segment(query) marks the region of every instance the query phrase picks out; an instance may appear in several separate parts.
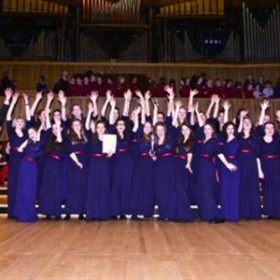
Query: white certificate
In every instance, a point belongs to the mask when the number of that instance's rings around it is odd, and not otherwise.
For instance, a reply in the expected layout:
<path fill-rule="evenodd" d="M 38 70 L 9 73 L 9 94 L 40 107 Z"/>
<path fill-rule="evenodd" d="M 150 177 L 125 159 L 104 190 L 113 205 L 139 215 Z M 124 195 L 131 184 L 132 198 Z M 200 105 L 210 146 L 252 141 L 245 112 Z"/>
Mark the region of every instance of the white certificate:
<path fill-rule="evenodd" d="M 113 134 L 106 134 L 103 136 L 103 140 L 102 151 L 104 153 L 114 153 L 116 152 L 117 140 L 117 136 Z"/>

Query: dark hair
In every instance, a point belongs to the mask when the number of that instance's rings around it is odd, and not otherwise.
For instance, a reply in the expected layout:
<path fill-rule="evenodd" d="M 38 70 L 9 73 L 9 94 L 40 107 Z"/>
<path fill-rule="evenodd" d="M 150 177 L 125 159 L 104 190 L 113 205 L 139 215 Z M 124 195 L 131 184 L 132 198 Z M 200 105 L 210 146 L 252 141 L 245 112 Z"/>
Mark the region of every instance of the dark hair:
<path fill-rule="evenodd" d="M 72 144 L 82 143 L 86 143 L 87 142 L 87 138 L 85 134 L 82 121 L 78 119 L 75 119 L 71 121 L 71 125 L 70 129 L 69 138 Z M 81 125 L 81 138 L 78 137 L 78 136 L 73 129 L 73 127 L 72 127 L 74 122 L 79 122 Z"/>
<path fill-rule="evenodd" d="M 119 118 L 120 119 L 117 119 L 115 126 L 116 127 L 118 127 L 116 126 L 120 123 L 118 122 L 123 122 L 125 127 L 124 132 L 124 136 L 125 137 L 121 138 L 119 132 L 118 134 L 117 128 L 116 130 L 117 138 L 120 139 L 126 139 L 128 135 L 128 129 L 127 124 L 123 119 Z"/>
<path fill-rule="evenodd" d="M 234 128 L 234 135 L 238 134 L 237 133 L 237 129 L 235 124 L 231 121 L 230 121 L 226 123 L 225 123 L 223 127 L 223 135 L 226 139 L 227 137 L 227 133 L 226 131 L 227 129 L 231 124 Z"/>
<path fill-rule="evenodd" d="M 151 141 L 151 137 L 153 133 L 153 129 L 152 130 L 148 135 L 144 134 L 144 133 L 143 131 L 142 139 L 140 139 L 144 142 L 150 142 Z M 148 123 L 152 126 L 152 129 L 153 127 L 152 122 L 150 121 L 146 121 L 145 124 Z"/>
<path fill-rule="evenodd" d="M 165 131 L 164 143 L 166 143 L 167 139 L 167 128 L 165 123 L 163 122 L 158 122 L 154 127 L 155 143 L 157 146 L 158 144 L 159 139 L 156 133 L 157 128 L 160 126 L 164 127 Z"/>
<path fill-rule="evenodd" d="M 180 135 L 177 142 L 176 149 L 176 153 L 179 154 L 179 150 L 182 146 L 184 148 L 185 152 L 188 152 L 190 148 L 191 148 L 195 141 L 194 133 L 193 132 L 192 127 L 185 122 L 180 125 L 181 131 Z M 190 129 L 190 133 L 189 137 L 185 143 L 184 141 L 184 137 L 182 133 L 182 127 L 185 126 L 189 128 Z"/>
<path fill-rule="evenodd" d="M 99 124 L 103 124 L 105 128 L 106 131 L 107 129 L 106 122 L 102 120 L 98 120 L 97 122 L 96 120 L 95 127 L 96 128 Z M 99 139 L 98 137 L 97 130 L 95 128 L 94 138 L 93 140 L 95 141 Z"/>
<path fill-rule="evenodd" d="M 244 120 L 248 119 L 249 120 L 251 121 L 252 127 L 250 131 L 250 136 L 252 136 L 255 132 L 255 131 L 252 120 L 248 117 L 245 117 Z M 243 138 L 244 135 L 243 129 L 242 127 L 242 131 L 241 134 Z"/>

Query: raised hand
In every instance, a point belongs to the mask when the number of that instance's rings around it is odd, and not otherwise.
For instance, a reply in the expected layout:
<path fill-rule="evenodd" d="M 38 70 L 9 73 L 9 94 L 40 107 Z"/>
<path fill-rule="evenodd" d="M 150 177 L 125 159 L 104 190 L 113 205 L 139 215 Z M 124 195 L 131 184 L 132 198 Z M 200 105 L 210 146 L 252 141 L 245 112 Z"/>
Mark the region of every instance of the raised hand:
<path fill-rule="evenodd" d="M 97 101 L 98 96 L 98 92 L 96 91 L 92 91 L 90 96 L 90 100 L 94 103 L 98 102 Z"/>
<path fill-rule="evenodd" d="M 249 113 L 248 110 L 242 110 L 240 113 L 240 118 L 245 118 L 248 114 Z"/>
<path fill-rule="evenodd" d="M 226 111 L 228 111 L 230 109 L 231 105 L 229 101 L 225 100 L 222 104 L 223 109 Z"/>
<path fill-rule="evenodd" d="M 12 102 L 15 103 L 17 102 L 19 97 L 19 93 L 17 92 L 15 92 L 12 98 Z"/>
<path fill-rule="evenodd" d="M 152 101 L 155 107 L 159 107 L 159 103 L 157 98 L 153 98 Z"/>
<path fill-rule="evenodd" d="M 116 102 L 115 98 L 112 97 L 110 100 L 110 103 L 111 107 L 116 107 Z"/>
<path fill-rule="evenodd" d="M 89 102 L 88 105 L 88 112 L 93 113 L 94 109 L 92 102 Z"/>
<path fill-rule="evenodd" d="M 5 92 L 5 96 L 7 100 L 10 100 L 13 94 L 13 92 L 11 88 L 6 88 L 4 94 Z"/>
<path fill-rule="evenodd" d="M 25 104 L 25 105 L 29 105 L 29 96 L 25 93 L 22 94 Z"/>
<path fill-rule="evenodd" d="M 141 100 L 145 99 L 144 98 L 143 95 L 140 90 L 136 90 L 135 93 L 137 97 Z"/>
<path fill-rule="evenodd" d="M 126 102 L 130 102 L 132 98 L 132 93 L 130 89 L 129 89 L 124 93 L 124 97 Z"/>
<path fill-rule="evenodd" d="M 150 100 L 151 98 L 151 94 L 149 90 L 147 92 L 146 90 L 145 96 L 145 100 Z"/>
<path fill-rule="evenodd" d="M 192 89 L 194 90 L 190 90 L 190 95 L 194 97 L 196 95 L 199 93 L 197 89 Z"/>
<path fill-rule="evenodd" d="M 54 97 L 54 93 L 53 92 L 50 92 L 47 94 L 47 98 L 48 102 L 52 102 L 52 101 Z"/>
<path fill-rule="evenodd" d="M 264 112 L 265 111 L 270 107 L 270 104 L 268 100 L 264 100 L 264 101 L 260 103 L 261 108 Z"/>
<path fill-rule="evenodd" d="M 112 91 L 111 90 L 107 90 L 106 93 L 106 98 L 109 102 L 112 97 Z"/>
<path fill-rule="evenodd" d="M 42 92 L 37 92 L 36 95 L 35 99 L 38 101 L 42 99 Z"/>
<path fill-rule="evenodd" d="M 175 94 L 173 88 L 168 85 L 166 87 L 165 85 L 165 90 L 167 93 L 167 98 L 170 100 L 174 100 L 175 96 Z"/>
<path fill-rule="evenodd" d="M 175 107 L 179 108 L 182 107 L 183 104 L 181 100 L 176 100 L 175 103 Z"/>

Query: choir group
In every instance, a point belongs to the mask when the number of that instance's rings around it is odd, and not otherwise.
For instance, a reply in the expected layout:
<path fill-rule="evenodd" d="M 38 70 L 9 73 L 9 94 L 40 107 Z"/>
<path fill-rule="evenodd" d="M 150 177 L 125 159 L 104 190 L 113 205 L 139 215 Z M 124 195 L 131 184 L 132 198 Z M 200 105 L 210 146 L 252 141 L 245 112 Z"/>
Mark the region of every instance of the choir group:
<path fill-rule="evenodd" d="M 160 112 L 158 101 L 152 98 L 150 91 L 143 94 L 138 90 L 133 93 L 128 89 L 124 94 L 124 107 L 122 113 L 116 106 L 116 100 L 110 91 L 106 91 L 106 98 L 100 113 L 97 106 L 98 92 L 91 92 L 86 117 L 79 105 L 74 105 L 71 110 L 71 117 L 67 117 L 66 107 L 67 99 L 62 90 L 56 96 L 51 92 L 46 95 L 46 105 L 43 110 L 36 110 L 42 98 L 42 94 L 38 92 L 32 106 L 27 95 L 22 94 L 25 105 L 26 120 L 12 117 L 20 95 L 6 88 L 6 104 L 9 104 L 6 120 L 10 144 L 8 191 L 8 217 L 23 222 L 34 222 L 38 220 L 38 214 L 44 215 L 47 220 L 63 218 L 70 221 L 72 214 L 79 215 L 79 220 L 100 221 L 114 219 L 127 219 L 142 220 L 154 217 L 156 205 L 159 220 L 166 221 L 191 222 L 198 219 L 212 223 L 245 219 L 259 220 L 264 215 L 272 219 L 280 219 L 280 146 L 279 137 L 274 124 L 265 113 L 270 104 L 266 99 L 260 103 L 260 115 L 256 125 L 252 121 L 246 109 L 241 109 L 233 121 L 229 120 L 230 103 L 226 100 L 222 102 L 218 95 L 212 95 L 207 113 L 201 112 L 195 98 L 200 93 L 196 90 L 190 90 L 187 110 L 181 101 L 176 99 L 173 88 L 166 85 L 167 99 L 167 113 Z M 103 140 L 106 134 L 114 134 L 117 138 L 116 152 L 103 153 Z M 62 109 L 51 112 L 51 105 L 54 98 L 58 99 Z M 139 104 L 130 111 L 132 98 L 137 98 Z M 191 205 L 197 205 L 197 211 L 193 211 Z"/>

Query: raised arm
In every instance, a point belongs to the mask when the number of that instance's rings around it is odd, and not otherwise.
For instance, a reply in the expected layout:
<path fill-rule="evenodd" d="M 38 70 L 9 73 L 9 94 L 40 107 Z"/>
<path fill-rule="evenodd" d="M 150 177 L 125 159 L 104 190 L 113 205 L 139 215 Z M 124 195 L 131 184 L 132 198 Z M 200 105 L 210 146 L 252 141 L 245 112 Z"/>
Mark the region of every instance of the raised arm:
<path fill-rule="evenodd" d="M 123 115 L 124 117 L 128 117 L 129 115 L 130 105 L 132 97 L 132 93 L 131 90 L 127 90 L 124 94 L 125 104 L 124 102 Z"/>
<path fill-rule="evenodd" d="M 45 121 L 45 129 L 47 130 L 51 128 L 51 122 L 50 115 L 51 113 L 50 108 L 47 108 L 45 111 L 46 120 Z"/>
<path fill-rule="evenodd" d="M 132 130 L 135 134 L 138 130 L 139 126 L 139 115 L 141 111 L 141 108 L 138 106 L 135 110 L 135 116 L 133 121 L 134 123 Z"/>
<path fill-rule="evenodd" d="M 12 99 L 12 101 L 8 110 L 6 118 L 7 121 L 11 121 L 12 119 L 12 114 L 14 110 L 14 109 L 19 97 L 19 93 L 16 92 L 13 96 Z"/>
<path fill-rule="evenodd" d="M 145 114 L 148 118 L 149 117 L 151 116 L 150 105 L 151 94 L 150 91 L 147 91 L 145 94 Z"/>
<path fill-rule="evenodd" d="M 230 102 L 226 100 L 226 102 L 225 100 L 222 104 L 222 106 L 224 110 L 224 123 L 227 123 L 229 120 L 229 111 L 231 106 Z"/>
<path fill-rule="evenodd" d="M 144 124 L 146 119 L 146 117 L 145 106 L 146 102 L 144 97 L 140 91 L 136 91 L 135 93 L 138 97 L 139 99 L 139 103 L 141 107 L 141 124 Z"/>
<path fill-rule="evenodd" d="M 182 104 L 183 104 L 181 100 L 177 100 L 176 102 L 175 100 L 175 108 L 173 117 L 172 124 L 174 127 L 178 127 L 179 125 L 178 121 L 179 111 L 182 106 Z"/>
<path fill-rule="evenodd" d="M 195 88 L 195 90 L 191 90 L 190 93 L 188 104 L 188 111 L 191 112 L 189 111 L 193 110 L 194 106 L 194 98 L 196 94 L 197 96 L 198 92 Z"/>
<path fill-rule="evenodd" d="M 220 103 L 220 97 L 217 95 L 216 95 L 214 100 L 215 104 L 214 102 L 214 107 L 213 118 L 217 119 L 219 111 Z"/>
<path fill-rule="evenodd" d="M 205 126 L 204 125 L 204 123 L 200 115 L 199 108 L 199 103 L 197 102 L 194 107 L 194 109 L 197 120 L 199 127 Z"/>
<path fill-rule="evenodd" d="M 25 105 L 25 108 L 26 120 L 29 121 L 31 120 L 31 114 L 30 110 L 29 97 L 27 94 L 23 93 L 23 97 Z"/>
<path fill-rule="evenodd" d="M 248 113 L 248 111 L 244 111 L 246 110 L 242 111 L 241 110 L 240 115 L 239 119 L 240 119 L 238 130 L 238 133 L 241 133 L 242 131 L 244 119 L 245 117 Z"/>
<path fill-rule="evenodd" d="M 155 125 L 157 123 L 158 117 L 159 104 L 157 99 L 155 97 L 153 100 L 154 109 L 153 112 L 153 125 Z"/>
<path fill-rule="evenodd" d="M 61 117 L 64 122 L 68 121 L 67 120 L 67 118 L 66 109 L 67 99 L 64 92 L 61 89 L 58 93 L 58 101 L 60 102 L 61 106 Z"/>
<path fill-rule="evenodd" d="M 93 110 L 92 114 L 93 118 L 97 118 L 99 113 L 98 110 L 97 102 L 98 96 L 98 92 L 96 91 L 92 91 L 90 96 L 90 100 L 92 101 L 93 106 Z"/>
<path fill-rule="evenodd" d="M 94 109 L 93 106 L 92 102 L 89 102 L 88 107 L 87 118 L 86 116 L 85 126 L 86 130 L 90 130 L 91 116 L 93 112 Z"/>
<path fill-rule="evenodd" d="M 268 100 L 264 100 L 264 101 L 260 103 L 261 110 L 258 123 L 259 126 L 263 126 L 264 124 L 265 115 L 266 111 L 269 107 L 270 105 Z"/>
<path fill-rule="evenodd" d="M 116 107 L 116 100 L 112 97 L 110 100 L 110 105 L 111 107 L 109 117 L 109 123 L 110 125 L 114 125 L 114 111 Z"/>
<path fill-rule="evenodd" d="M 217 95 L 212 95 L 210 101 L 209 105 L 206 112 L 206 117 L 207 119 L 211 117 L 211 112 L 215 104 L 216 96 Z"/>
<path fill-rule="evenodd" d="M 13 92 L 11 88 L 7 88 L 4 93 L 5 93 L 5 99 L 0 111 L 0 125 L 1 127 L 4 122 L 6 118 L 7 112 L 8 112 L 11 98 L 12 98 Z"/>
<path fill-rule="evenodd" d="M 49 92 L 47 95 L 47 100 L 44 110 L 50 110 L 51 106 L 52 103 L 54 98 L 54 94 L 53 92 Z"/>
<path fill-rule="evenodd" d="M 101 112 L 101 117 L 105 117 L 106 116 L 106 112 L 109 104 L 110 102 L 111 97 L 112 99 L 112 94 L 110 90 L 109 89 L 106 93 L 106 99 L 102 107 Z"/>
<path fill-rule="evenodd" d="M 166 93 L 167 91 L 168 104 L 167 111 L 167 115 L 168 117 L 173 116 L 174 112 L 174 104 L 175 94 L 173 88 L 169 86 L 166 86 L 165 89 Z"/>
<path fill-rule="evenodd" d="M 36 95 L 35 99 L 31 107 L 30 111 L 31 117 L 34 117 L 35 115 L 35 113 L 39 104 L 42 99 L 42 92 L 37 92 Z"/>

